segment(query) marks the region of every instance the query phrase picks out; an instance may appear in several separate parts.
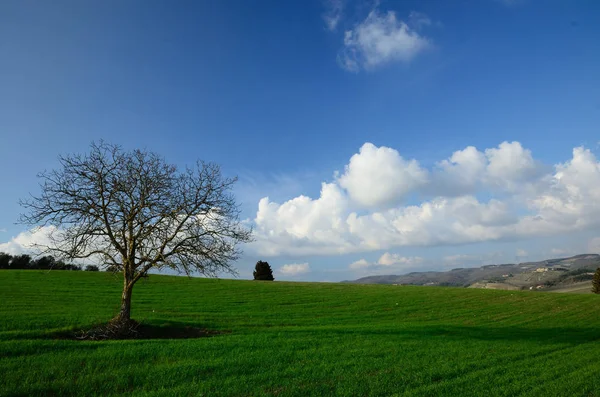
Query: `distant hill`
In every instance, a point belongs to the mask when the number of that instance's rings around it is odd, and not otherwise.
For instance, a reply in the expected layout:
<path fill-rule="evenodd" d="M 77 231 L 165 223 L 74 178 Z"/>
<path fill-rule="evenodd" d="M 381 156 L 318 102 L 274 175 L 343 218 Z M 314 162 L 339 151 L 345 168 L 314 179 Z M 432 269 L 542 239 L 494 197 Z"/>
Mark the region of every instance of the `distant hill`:
<path fill-rule="evenodd" d="M 507 264 L 487 265 L 475 268 L 458 268 L 443 272 L 414 272 L 403 275 L 392 275 L 370 276 L 351 281 L 343 281 L 348 283 L 371 284 L 397 284 L 451 286 L 478 288 L 505 289 L 560 289 L 576 283 L 589 282 L 595 270 L 600 266 L 600 254 L 582 254 L 571 257 L 551 259 L 535 262 L 529 262 L 514 264 Z"/>

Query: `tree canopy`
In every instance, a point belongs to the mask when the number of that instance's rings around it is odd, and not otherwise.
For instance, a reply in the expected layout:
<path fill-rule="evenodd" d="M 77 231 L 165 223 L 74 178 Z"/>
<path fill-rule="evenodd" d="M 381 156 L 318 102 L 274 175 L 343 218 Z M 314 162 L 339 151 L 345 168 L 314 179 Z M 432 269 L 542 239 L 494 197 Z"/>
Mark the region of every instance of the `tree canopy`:
<path fill-rule="evenodd" d="M 239 243 L 251 241 L 251 231 L 240 222 L 238 205 L 230 191 L 237 178 L 223 178 L 219 165 L 198 161 L 194 166 L 183 169 L 168 163 L 158 154 L 144 150 L 125 151 L 117 145 L 101 142 L 92 144 L 89 153 L 59 156 L 59 169 L 39 173 L 41 193 L 20 202 L 26 211 L 20 218 L 22 223 L 40 226 L 51 226 L 50 244 L 39 247 L 64 259 L 86 259 L 122 272 L 124 281 L 121 308 L 117 318 L 126 321 L 130 319 L 132 289 L 135 283 L 151 269 L 172 269 L 189 275 L 195 272 L 213 277 L 220 272 L 236 273 L 230 263 L 240 256 Z"/>

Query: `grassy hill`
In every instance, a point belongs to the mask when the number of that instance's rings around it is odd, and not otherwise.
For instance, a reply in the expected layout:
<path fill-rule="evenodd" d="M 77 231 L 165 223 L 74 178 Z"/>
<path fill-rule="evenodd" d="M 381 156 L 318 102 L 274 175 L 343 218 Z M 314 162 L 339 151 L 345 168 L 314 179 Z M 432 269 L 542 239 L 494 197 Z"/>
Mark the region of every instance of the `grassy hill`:
<path fill-rule="evenodd" d="M 193 326 L 228 332 L 217 336 L 195 339 L 159 339 L 98 342 L 54 339 L 57 332 L 86 327 L 114 316 L 118 308 L 121 280 L 111 274 L 83 272 L 0 271 L 0 396 L 27 395 L 106 395 L 121 394 L 157 396 L 187 395 L 228 396 L 280 395 L 409 396 L 516 396 L 600 396 L 600 296 L 428 287 L 313 283 L 260 282 L 233 280 L 195 279 L 153 275 L 134 287 L 133 317 L 148 324 Z"/>

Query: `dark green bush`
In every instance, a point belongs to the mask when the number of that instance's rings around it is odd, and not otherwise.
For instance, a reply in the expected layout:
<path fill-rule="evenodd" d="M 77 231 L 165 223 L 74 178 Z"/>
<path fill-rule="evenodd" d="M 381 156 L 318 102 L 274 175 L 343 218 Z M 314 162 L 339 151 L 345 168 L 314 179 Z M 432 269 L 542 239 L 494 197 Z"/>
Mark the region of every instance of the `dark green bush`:
<path fill-rule="evenodd" d="M 596 271 L 593 277 L 592 282 L 592 292 L 596 294 L 600 294 L 600 266 Z"/>
<path fill-rule="evenodd" d="M 12 256 L 3 252 L 0 252 L 0 269 L 8 269 L 9 267 L 10 262 L 12 258 Z"/>
<path fill-rule="evenodd" d="M 259 260 L 256 264 L 255 271 L 253 272 L 254 278 L 254 280 L 256 280 L 273 281 L 274 279 L 273 273 L 271 268 L 268 262 L 260 261 Z"/>
<path fill-rule="evenodd" d="M 10 262 L 9 268 L 12 269 L 26 269 L 30 268 L 31 258 L 31 256 L 26 254 L 22 254 L 22 255 L 13 256 Z"/>

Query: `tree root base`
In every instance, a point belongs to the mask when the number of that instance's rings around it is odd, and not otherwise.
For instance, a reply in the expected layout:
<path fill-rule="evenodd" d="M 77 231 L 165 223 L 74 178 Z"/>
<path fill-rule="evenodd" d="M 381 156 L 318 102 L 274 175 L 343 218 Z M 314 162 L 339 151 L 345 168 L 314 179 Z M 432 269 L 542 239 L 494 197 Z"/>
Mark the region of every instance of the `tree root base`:
<path fill-rule="evenodd" d="M 140 325 L 136 320 L 127 320 L 116 318 L 107 323 L 96 326 L 86 331 L 80 331 L 76 333 L 75 338 L 81 340 L 111 340 L 134 339 L 138 338 L 139 334 L 138 329 Z"/>

